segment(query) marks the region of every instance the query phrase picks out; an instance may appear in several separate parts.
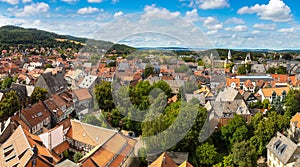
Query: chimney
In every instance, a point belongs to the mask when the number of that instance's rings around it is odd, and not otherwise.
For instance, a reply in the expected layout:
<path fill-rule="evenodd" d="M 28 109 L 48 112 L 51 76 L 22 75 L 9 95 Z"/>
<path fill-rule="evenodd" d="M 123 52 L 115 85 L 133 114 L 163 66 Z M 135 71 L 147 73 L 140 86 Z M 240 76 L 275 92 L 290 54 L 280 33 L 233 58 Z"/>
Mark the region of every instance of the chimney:
<path fill-rule="evenodd" d="M 36 145 L 37 144 L 35 144 L 32 149 L 33 153 L 33 155 L 31 159 L 33 160 L 31 160 L 32 162 L 32 167 L 34 167 L 38 164 L 36 164 L 36 160 L 38 156 L 38 149 Z"/>

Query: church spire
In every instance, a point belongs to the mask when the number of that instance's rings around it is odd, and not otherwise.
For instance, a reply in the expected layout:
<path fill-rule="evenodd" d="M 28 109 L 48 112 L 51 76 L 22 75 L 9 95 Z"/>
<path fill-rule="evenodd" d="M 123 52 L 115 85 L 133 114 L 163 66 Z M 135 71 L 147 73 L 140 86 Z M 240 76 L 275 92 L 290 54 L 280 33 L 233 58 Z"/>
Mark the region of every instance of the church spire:
<path fill-rule="evenodd" d="M 231 50 L 228 51 L 228 55 L 227 59 L 230 60 L 232 59 L 231 52 Z"/>

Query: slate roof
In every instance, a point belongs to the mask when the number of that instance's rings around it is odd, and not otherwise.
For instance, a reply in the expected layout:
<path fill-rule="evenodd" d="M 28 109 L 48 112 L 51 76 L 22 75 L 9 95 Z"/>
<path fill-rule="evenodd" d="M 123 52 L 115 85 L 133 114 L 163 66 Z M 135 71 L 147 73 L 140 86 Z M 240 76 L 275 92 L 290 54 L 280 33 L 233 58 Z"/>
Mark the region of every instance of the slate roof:
<path fill-rule="evenodd" d="M 300 152 L 300 150 L 296 144 L 288 138 L 282 134 L 278 132 L 277 133 L 271 140 L 266 147 L 271 152 L 285 165 L 291 162 L 295 162 L 296 161 L 295 157 L 292 156 L 295 154 L 299 154 Z"/>
<path fill-rule="evenodd" d="M 228 87 L 226 88 L 222 91 L 220 91 L 216 98 L 216 101 L 233 101 L 239 99 L 243 99 L 242 95 L 236 90 L 234 88 Z"/>
<path fill-rule="evenodd" d="M 230 116 L 235 113 L 239 115 L 246 115 L 250 114 L 250 112 L 244 100 L 236 100 L 234 101 L 215 101 L 207 102 L 205 106 L 208 110 L 210 110 L 212 109 L 215 115 L 215 116 L 220 117 L 226 117 L 227 113 Z"/>
<path fill-rule="evenodd" d="M 82 88 L 90 88 L 94 82 L 95 82 L 98 77 L 97 76 L 93 76 L 92 75 L 88 76 L 85 76 L 83 80 L 80 84 L 79 87 Z"/>
<path fill-rule="evenodd" d="M 49 88 L 51 90 L 48 90 L 50 94 L 54 94 L 62 92 L 62 91 L 67 89 L 68 85 L 68 84 L 63 75 L 64 74 L 59 73 L 53 74 L 50 72 L 48 73 L 41 74 L 35 86 L 37 86 L 45 88 L 42 84 L 40 80 L 39 82 L 40 79 L 44 79 L 45 83 Z"/>

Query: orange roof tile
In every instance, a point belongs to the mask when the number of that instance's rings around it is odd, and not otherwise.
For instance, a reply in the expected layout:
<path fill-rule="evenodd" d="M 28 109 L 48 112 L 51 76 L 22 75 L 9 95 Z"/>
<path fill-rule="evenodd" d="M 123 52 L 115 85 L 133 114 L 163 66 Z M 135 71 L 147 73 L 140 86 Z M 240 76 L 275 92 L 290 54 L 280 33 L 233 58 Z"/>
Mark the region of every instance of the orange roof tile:
<path fill-rule="evenodd" d="M 289 92 L 290 88 L 288 87 L 279 87 L 277 88 L 263 88 L 261 89 L 264 96 L 267 97 L 271 97 L 272 95 L 273 90 L 275 92 L 276 92 L 277 97 L 278 96 L 282 96 L 282 94 L 285 90 L 286 94 Z"/>
<path fill-rule="evenodd" d="M 163 153 L 153 162 L 148 166 L 150 167 L 177 167 L 177 164 L 170 158 L 166 152 Z"/>
<path fill-rule="evenodd" d="M 192 167 L 194 166 L 189 163 L 190 162 L 184 161 L 183 163 L 178 166 L 181 167 Z"/>
<path fill-rule="evenodd" d="M 244 82 L 244 86 L 246 86 L 248 88 L 253 88 L 254 87 L 253 83 L 249 80 L 248 80 Z"/>
<path fill-rule="evenodd" d="M 229 87 L 230 87 L 232 83 L 235 83 L 236 85 L 236 87 L 240 87 L 240 79 L 238 78 L 226 78 L 226 86 Z"/>
<path fill-rule="evenodd" d="M 100 127 L 94 126 L 89 124 L 83 123 L 79 121 L 75 120 L 71 120 L 71 127 L 68 131 L 66 135 L 68 137 L 72 138 L 72 139 L 92 146 L 96 146 L 104 142 L 105 142 L 116 133 L 117 133 L 117 131 Z"/>
<path fill-rule="evenodd" d="M 69 143 L 66 141 L 64 141 L 64 142 L 54 148 L 53 151 L 58 155 L 62 154 L 65 150 L 69 149 L 70 147 Z"/>
<path fill-rule="evenodd" d="M 32 106 L 25 109 L 21 110 L 22 115 L 26 118 L 27 122 L 33 127 L 37 125 L 39 123 L 45 120 L 45 119 L 50 117 L 51 115 L 50 113 L 44 104 L 41 101 L 33 105 Z"/>
<path fill-rule="evenodd" d="M 83 88 L 84 89 L 81 89 L 73 90 L 74 94 L 75 94 L 79 101 L 90 99 L 92 98 L 92 97 L 89 92 L 88 90 Z"/>
<path fill-rule="evenodd" d="M 291 122 L 294 123 L 295 123 L 297 128 L 300 128 L 300 113 L 297 113 L 292 117 Z"/>

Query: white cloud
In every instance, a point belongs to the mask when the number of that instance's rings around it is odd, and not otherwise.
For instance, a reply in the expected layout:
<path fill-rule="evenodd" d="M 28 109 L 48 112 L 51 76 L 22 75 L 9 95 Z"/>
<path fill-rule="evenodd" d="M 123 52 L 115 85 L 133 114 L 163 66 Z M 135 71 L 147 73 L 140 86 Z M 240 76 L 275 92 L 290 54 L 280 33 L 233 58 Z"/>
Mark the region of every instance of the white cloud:
<path fill-rule="evenodd" d="M 270 0 L 268 4 L 263 4 L 261 5 L 257 4 L 253 6 L 249 7 L 247 6 L 243 7 L 238 10 L 238 14 L 252 14 L 256 13 L 262 20 L 271 20 L 275 22 L 284 22 L 292 20 L 292 16 L 290 7 L 285 4 L 282 0 Z"/>
<path fill-rule="evenodd" d="M 151 22 L 152 20 L 163 19 L 163 20 L 168 19 L 172 19 L 180 16 L 180 12 L 176 11 L 177 12 L 172 12 L 165 8 L 161 8 L 156 6 L 156 4 L 151 4 L 153 5 L 147 5 L 144 7 L 144 11 L 145 13 L 141 15 L 142 19 L 140 21 L 141 24 L 148 22 Z"/>
<path fill-rule="evenodd" d="M 267 24 L 261 23 L 257 23 L 253 25 L 253 28 L 261 30 L 275 30 L 276 26 L 276 24 L 272 23 L 274 24 Z"/>
<path fill-rule="evenodd" d="M 112 3 L 115 4 L 119 2 L 119 0 L 112 0 Z"/>
<path fill-rule="evenodd" d="M 244 20 L 239 18 L 234 17 L 232 18 L 231 18 L 225 21 L 226 24 L 245 24 L 245 21 Z"/>
<path fill-rule="evenodd" d="M 22 0 L 22 3 L 27 3 L 32 2 L 32 0 Z"/>
<path fill-rule="evenodd" d="M 292 28 L 284 28 L 277 30 L 277 32 L 284 33 L 290 33 L 295 32 L 295 28 L 291 27 Z"/>
<path fill-rule="evenodd" d="M 73 3 L 77 2 L 79 0 L 61 0 L 61 1 L 72 4 Z"/>
<path fill-rule="evenodd" d="M 26 17 L 36 15 L 38 15 L 42 13 L 46 13 L 50 8 L 50 7 L 47 3 L 41 2 L 39 3 L 35 3 L 28 5 L 24 6 L 24 8 L 19 11 L 16 12 L 15 15 L 21 17 Z"/>
<path fill-rule="evenodd" d="M 223 28 L 223 24 L 219 22 L 217 18 L 213 17 L 209 17 L 205 18 L 205 19 L 203 23 L 203 25 L 206 29 L 211 30 L 219 30 Z"/>
<path fill-rule="evenodd" d="M 1 2 L 5 2 L 11 4 L 11 5 L 15 5 L 19 3 L 19 0 L 0 0 Z"/>
<path fill-rule="evenodd" d="M 104 0 L 88 0 L 89 3 L 100 3 Z"/>
<path fill-rule="evenodd" d="M 254 34 L 258 34 L 262 32 L 258 30 L 254 30 L 250 33 Z"/>
<path fill-rule="evenodd" d="M 199 17 L 197 9 L 192 9 L 194 10 L 188 11 L 186 12 L 184 18 L 185 19 L 192 22 L 195 22 L 200 20 L 200 17 Z"/>
<path fill-rule="evenodd" d="M 205 34 L 212 35 L 218 33 L 218 30 L 210 30 L 212 31 L 207 31 L 207 33 Z"/>
<path fill-rule="evenodd" d="M 123 15 L 124 13 L 121 11 L 117 12 L 114 14 L 114 17 L 119 17 Z"/>
<path fill-rule="evenodd" d="M 204 10 L 211 9 L 218 9 L 228 7 L 230 6 L 228 2 L 228 0 L 191 0 L 189 6 L 192 7 L 196 7 Z"/>
<path fill-rule="evenodd" d="M 234 27 L 228 27 L 224 29 L 227 31 L 239 32 L 243 32 L 247 31 L 248 27 L 247 29 L 247 26 L 243 25 L 239 25 Z"/>
<path fill-rule="evenodd" d="M 89 6 L 90 7 L 87 7 L 81 8 L 77 10 L 77 13 L 83 15 L 88 14 L 92 14 L 100 11 L 99 10 L 98 8 L 94 8 Z"/>

